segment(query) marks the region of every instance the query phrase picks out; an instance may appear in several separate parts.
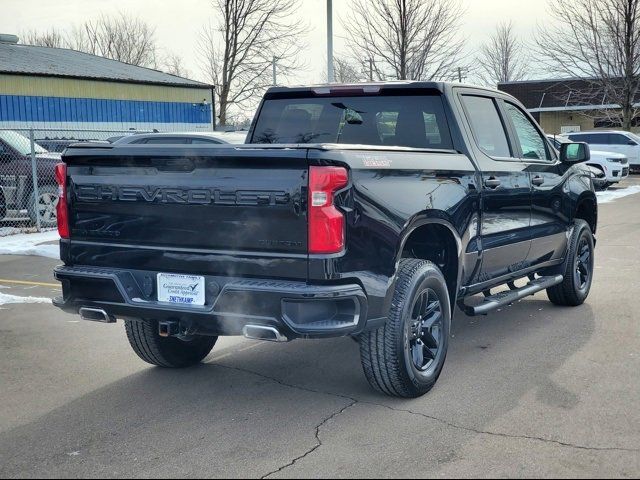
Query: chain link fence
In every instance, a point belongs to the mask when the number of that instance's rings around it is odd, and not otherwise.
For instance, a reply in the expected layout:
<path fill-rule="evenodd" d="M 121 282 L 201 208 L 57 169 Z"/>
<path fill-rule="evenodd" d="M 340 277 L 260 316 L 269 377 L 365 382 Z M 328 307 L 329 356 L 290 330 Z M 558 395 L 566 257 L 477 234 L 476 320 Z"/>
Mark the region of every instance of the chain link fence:
<path fill-rule="evenodd" d="M 55 165 L 60 162 L 62 152 L 70 144 L 85 141 L 107 141 L 112 142 L 119 138 L 136 133 L 150 133 L 145 131 L 130 131 L 69 130 L 53 129 L 0 129 L 0 236 L 22 233 L 27 233 L 55 229 L 57 224 L 56 209 L 58 198 L 58 188 L 54 174 Z"/>

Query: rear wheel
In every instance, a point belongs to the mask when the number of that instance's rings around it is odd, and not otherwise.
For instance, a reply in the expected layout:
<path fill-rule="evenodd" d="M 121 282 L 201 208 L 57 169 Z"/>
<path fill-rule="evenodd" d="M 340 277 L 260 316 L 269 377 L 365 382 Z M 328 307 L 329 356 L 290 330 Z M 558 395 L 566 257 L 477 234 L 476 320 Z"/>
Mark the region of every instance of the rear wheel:
<path fill-rule="evenodd" d="M 125 320 L 125 328 L 129 342 L 134 351 L 142 360 L 153 365 L 168 368 L 184 368 L 200 363 L 213 349 L 218 337 L 204 336 L 174 337 L 160 337 L 159 332 L 158 322 L 154 320 Z"/>
<path fill-rule="evenodd" d="M 377 390 L 388 395 L 409 398 L 419 397 L 433 388 L 442 370 L 447 353 L 451 316 L 451 310 L 446 282 L 438 267 L 429 261 L 414 259 L 406 259 L 401 261 L 392 304 L 385 326 L 375 331 L 364 333 L 360 340 L 362 365 L 369 383 Z"/>
<path fill-rule="evenodd" d="M 28 211 L 32 223 L 37 225 L 38 217 L 40 221 L 40 226 L 46 228 L 54 228 L 57 224 L 57 206 L 59 199 L 58 188 L 51 186 L 42 186 L 38 188 L 38 196 L 36 201 L 35 191 L 29 196 Z"/>
<path fill-rule="evenodd" d="M 570 239 L 565 269 L 563 282 L 548 289 L 547 293 L 551 302 L 557 305 L 568 306 L 577 306 L 584 303 L 589 294 L 593 278 L 594 266 L 594 239 L 590 228 L 586 221 L 577 219 Z"/>

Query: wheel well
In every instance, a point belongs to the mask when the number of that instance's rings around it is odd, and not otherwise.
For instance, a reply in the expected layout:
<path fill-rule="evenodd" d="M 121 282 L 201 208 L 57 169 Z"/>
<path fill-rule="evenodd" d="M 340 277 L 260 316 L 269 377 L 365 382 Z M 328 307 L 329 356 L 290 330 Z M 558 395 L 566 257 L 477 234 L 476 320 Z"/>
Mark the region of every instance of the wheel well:
<path fill-rule="evenodd" d="M 446 226 L 439 224 L 428 224 L 417 228 L 411 233 L 404 246 L 401 257 L 404 258 L 414 258 L 428 260 L 432 262 L 438 266 L 444 275 L 452 305 L 455 303 L 458 287 L 458 273 L 459 263 L 457 242 L 452 232 Z"/>
<path fill-rule="evenodd" d="M 594 200 L 586 198 L 588 199 L 584 199 L 579 203 L 575 213 L 574 218 L 578 219 L 582 219 L 586 221 L 589 225 L 591 229 L 594 234 L 596 233 L 597 223 L 597 206 Z"/>

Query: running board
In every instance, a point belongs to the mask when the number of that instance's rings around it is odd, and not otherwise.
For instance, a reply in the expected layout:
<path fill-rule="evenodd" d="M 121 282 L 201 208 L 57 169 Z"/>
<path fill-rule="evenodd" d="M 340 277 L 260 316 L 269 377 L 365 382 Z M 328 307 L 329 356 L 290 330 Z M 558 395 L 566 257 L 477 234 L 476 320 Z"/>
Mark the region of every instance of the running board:
<path fill-rule="evenodd" d="M 564 280 L 562 275 L 548 276 L 538 278 L 530 281 L 527 285 L 513 290 L 503 291 L 486 297 L 483 302 L 476 306 L 472 306 L 464 305 L 464 310 L 466 314 L 471 316 L 484 315 L 493 310 L 513 303 L 521 299 L 561 283 Z"/>

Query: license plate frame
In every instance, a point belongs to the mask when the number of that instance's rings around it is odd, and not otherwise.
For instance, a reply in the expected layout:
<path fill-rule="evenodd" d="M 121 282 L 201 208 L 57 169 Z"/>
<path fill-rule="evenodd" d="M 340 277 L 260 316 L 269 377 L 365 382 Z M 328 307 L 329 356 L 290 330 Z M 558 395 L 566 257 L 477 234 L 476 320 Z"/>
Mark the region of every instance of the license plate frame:
<path fill-rule="evenodd" d="M 206 302 L 205 285 L 205 278 L 202 276 L 182 274 L 164 273 L 157 273 L 157 293 L 159 302 L 185 306 L 204 306 Z"/>

